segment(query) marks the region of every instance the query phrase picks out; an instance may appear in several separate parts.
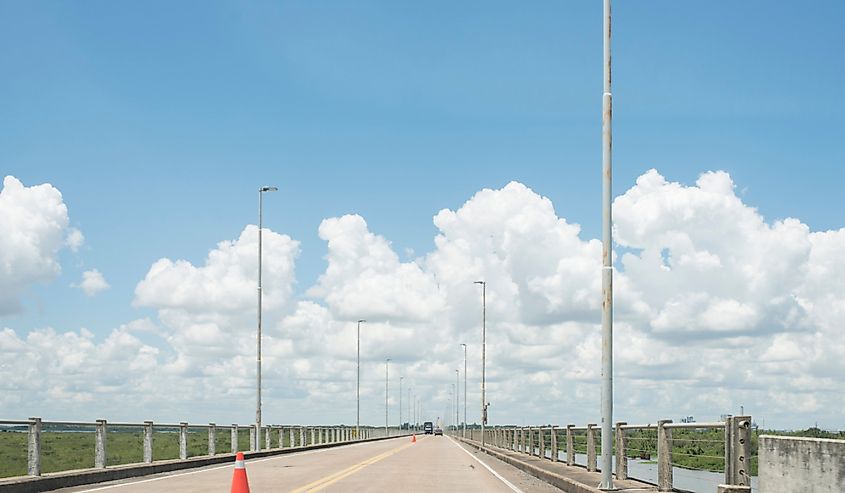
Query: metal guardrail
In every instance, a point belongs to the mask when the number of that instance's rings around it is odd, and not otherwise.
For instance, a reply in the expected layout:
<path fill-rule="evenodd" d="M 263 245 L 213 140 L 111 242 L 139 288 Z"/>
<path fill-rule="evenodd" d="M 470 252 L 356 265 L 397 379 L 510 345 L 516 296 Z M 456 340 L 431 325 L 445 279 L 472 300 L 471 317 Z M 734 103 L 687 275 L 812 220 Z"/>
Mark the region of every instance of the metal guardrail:
<path fill-rule="evenodd" d="M 204 429 L 207 433 L 207 457 L 218 455 L 217 444 L 218 431 L 229 430 L 231 454 L 239 451 L 239 431 L 249 429 L 249 450 L 256 451 L 310 446 L 370 439 L 402 433 L 398 428 L 370 427 L 359 427 L 360 437 L 356 436 L 356 427 L 345 425 L 319 426 L 295 425 L 270 425 L 262 426 L 264 441 L 263 447 L 256 443 L 256 425 L 241 426 L 237 424 L 226 425 L 208 424 L 171 423 L 137 422 L 108 422 L 102 418 L 93 422 L 75 421 L 46 421 L 34 416 L 27 420 L 0 420 L 0 426 L 5 426 L 8 431 L 14 431 L 14 427 L 26 426 L 27 440 L 27 476 L 42 476 L 42 433 L 50 433 L 44 427 L 71 427 L 71 432 L 94 433 L 94 469 L 103 469 L 108 466 L 107 443 L 107 434 L 121 428 L 134 428 L 142 431 L 143 464 L 151 464 L 157 460 L 153 455 L 153 444 L 156 433 L 178 433 L 179 459 L 185 460 L 189 458 L 188 433 Z M 276 448 L 272 446 L 274 434 L 277 439 Z"/>
<path fill-rule="evenodd" d="M 673 465 L 680 465 L 673 462 L 673 455 L 687 455 L 724 461 L 725 484 L 733 486 L 751 486 L 751 416 L 730 416 L 723 422 L 699 423 L 674 423 L 670 420 L 661 420 L 654 424 L 631 425 L 624 422 L 617 423 L 614 433 L 616 479 L 628 479 L 628 460 L 632 452 L 650 453 L 652 448 L 646 445 L 635 446 L 638 440 L 656 441 L 657 463 L 657 485 L 660 492 L 673 490 Z M 485 443 L 501 448 L 575 466 L 575 452 L 586 454 L 586 469 L 593 472 L 597 471 L 597 442 L 600 438 L 601 430 L 595 423 L 582 426 L 571 424 L 564 427 L 552 425 L 533 427 L 490 427 L 484 430 Z M 692 430 L 701 431 L 715 429 L 725 430 L 721 440 L 702 438 L 678 437 L 679 441 L 691 443 L 724 442 L 724 455 L 711 456 L 673 451 L 673 430 Z M 480 442 L 482 437 L 479 429 L 467 430 L 470 439 Z M 634 432 L 648 431 L 655 430 L 654 437 L 632 436 Z M 565 461 L 561 461 L 558 453 L 566 450 Z"/>

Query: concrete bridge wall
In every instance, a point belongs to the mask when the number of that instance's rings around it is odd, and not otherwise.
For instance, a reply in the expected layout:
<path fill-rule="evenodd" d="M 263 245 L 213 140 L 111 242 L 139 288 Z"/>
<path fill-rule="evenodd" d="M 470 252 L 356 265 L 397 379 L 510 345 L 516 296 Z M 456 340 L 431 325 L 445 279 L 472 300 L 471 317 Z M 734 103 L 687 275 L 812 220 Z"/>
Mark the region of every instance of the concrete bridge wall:
<path fill-rule="evenodd" d="M 761 493 L 842 493 L 845 489 L 845 440 L 818 439 L 814 438 L 773 436 L 764 435 L 759 438 L 759 484 Z"/>

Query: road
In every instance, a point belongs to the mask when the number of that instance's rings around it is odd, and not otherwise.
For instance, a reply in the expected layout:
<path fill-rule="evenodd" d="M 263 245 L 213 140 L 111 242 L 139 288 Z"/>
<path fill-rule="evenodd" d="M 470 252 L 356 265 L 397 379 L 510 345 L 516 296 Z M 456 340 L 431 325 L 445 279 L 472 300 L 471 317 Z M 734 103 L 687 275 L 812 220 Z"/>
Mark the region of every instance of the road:
<path fill-rule="evenodd" d="M 251 493 L 272 492 L 394 492 L 489 492 L 560 493 L 557 489 L 485 454 L 475 453 L 448 437 L 418 436 L 415 444 L 405 437 L 375 442 L 356 444 L 321 450 L 308 451 L 245 461 Z M 56 490 L 65 493 L 101 492 L 108 493 L 125 493 L 166 491 L 170 493 L 191 492 L 229 492 L 234 464 L 230 464 L 94 485 Z"/>

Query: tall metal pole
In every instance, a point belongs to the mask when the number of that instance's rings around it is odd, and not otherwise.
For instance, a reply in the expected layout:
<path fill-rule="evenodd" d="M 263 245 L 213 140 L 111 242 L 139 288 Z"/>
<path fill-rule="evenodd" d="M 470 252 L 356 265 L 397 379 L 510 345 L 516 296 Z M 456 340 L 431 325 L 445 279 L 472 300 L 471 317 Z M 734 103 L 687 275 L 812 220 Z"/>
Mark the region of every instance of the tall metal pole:
<path fill-rule="evenodd" d="M 399 428 L 401 431 L 402 427 L 402 382 L 404 378 L 403 376 L 400 376 L 399 383 Z"/>
<path fill-rule="evenodd" d="M 481 443 L 483 447 L 485 444 L 485 438 L 484 433 L 487 420 L 486 385 L 486 281 L 477 281 L 474 283 L 482 285 L 483 301 L 483 314 L 482 337 L 482 369 L 481 392 Z"/>
<path fill-rule="evenodd" d="M 467 348 L 467 344 L 462 344 L 464 351 L 464 408 L 463 431 L 463 437 L 466 438 L 467 411 Z"/>
<path fill-rule="evenodd" d="M 259 200 L 258 245 L 258 277 L 257 296 L 258 300 L 257 329 L 257 354 L 256 358 L 257 368 L 257 393 L 256 416 L 256 431 L 255 450 L 261 450 L 262 410 L 262 302 L 262 246 L 263 214 L 263 192 L 277 191 L 277 187 L 263 186 L 258 189 Z"/>
<path fill-rule="evenodd" d="M 385 362 L 385 436 L 389 436 L 389 432 L 388 411 L 388 405 L 389 389 L 388 385 L 389 377 L 389 371 L 388 367 L 391 360 L 388 358 Z"/>
<path fill-rule="evenodd" d="M 604 23 L 603 67 L 604 83 L 602 101 L 602 200 L 603 204 L 602 223 L 602 387 L 601 409 L 602 415 L 601 430 L 601 465 L 602 477 L 599 487 L 603 490 L 613 490 L 612 465 L 612 446 L 613 383 L 612 378 L 613 365 L 612 348 L 613 319 L 612 304 L 613 300 L 612 277 L 612 128 L 611 55 L 611 0 L 604 0 Z"/>
<path fill-rule="evenodd" d="M 456 390 L 455 407 L 455 426 L 456 436 L 459 429 L 460 422 L 459 419 L 460 388 L 459 381 L 459 371 L 457 368 L 455 371 L 456 375 L 455 392 Z"/>
<path fill-rule="evenodd" d="M 360 438 L 360 368 L 360 327 L 361 323 L 366 322 L 365 320 L 357 320 L 357 363 L 356 398 L 357 403 L 356 406 L 356 438 Z"/>

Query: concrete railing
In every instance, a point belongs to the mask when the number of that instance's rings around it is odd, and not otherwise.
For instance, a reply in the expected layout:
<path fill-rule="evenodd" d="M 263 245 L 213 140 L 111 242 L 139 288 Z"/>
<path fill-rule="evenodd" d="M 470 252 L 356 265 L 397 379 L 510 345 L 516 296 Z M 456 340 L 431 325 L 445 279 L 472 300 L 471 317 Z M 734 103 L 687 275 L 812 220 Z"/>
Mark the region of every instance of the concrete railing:
<path fill-rule="evenodd" d="M 0 420 L 0 425 L 8 431 L 22 431 L 25 425 L 27 436 L 27 476 L 42 476 L 42 434 L 53 428 L 58 428 L 57 432 L 93 433 L 93 462 L 95 470 L 109 467 L 107 449 L 108 433 L 134 430 L 142 433 L 143 437 L 139 445 L 142 449 L 143 464 L 150 464 L 159 459 L 153 456 L 155 434 L 178 433 L 179 460 L 189 459 L 188 433 L 207 433 L 207 456 L 212 457 L 224 452 L 217 450 L 218 434 L 228 432 L 230 449 L 233 454 L 240 450 L 241 430 L 249 430 L 249 449 L 253 452 L 286 448 L 318 446 L 401 435 L 409 432 L 397 428 L 371 427 L 360 427 L 360 438 L 356 433 L 356 427 L 347 425 L 319 426 L 293 425 L 272 425 L 262 426 L 263 445 L 256 443 L 257 430 L 256 425 L 241 426 L 237 424 L 232 425 L 177 423 L 156 423 L 149 421 L 135 423 L 127 422 L 108 422 L 102 419 L 91 422 L 69 421 L 45 421 L 37 417 L 26 420 Z"/>
<path fill-rule="evenodd" d="M 725 485 L 740 487 L 751 487 L 751 416 L 729 417 L 725 422 L 703 423 L 674 423 L 670 420 L 661 420 L 654 424 L 632 425 L 622 422 L 617 423 L 614 431 L 615 465 L 617 479 L 628 479 L 628 460 L 632 452 L 640 452 L 649 448 L 632 447 L 631 443 L 640 440 L 656 441 L 657 463 L 658 468 L 657 479 L 658 490 L 662 492 L 673 491 L 673 454 L 694 455 L 673 451 L 673 430 L 689 430 L 693 431 L 724 430 L 719 440 L 684 437 L 678 439 L 685 442 L 718 442 L 724 445 L 724 454 L 717 456 L 696 455 L 702 458 L 724 461 Z M 571 424 L 566 426 L 487 427 L 484 432 L 484 444 L 575 466 L 576 452 L 586 455 L 586 470 L 597 471 L 597 458 L 601 432 L 597 424 L 582 426 Z M 481 430 L 477 429 L 467 430 L 467 438 L 477 442 L 482 442 Z M 634 436 L 650 430 L 655 432 L 653 437 Z M 560 452 L 565 450 L 565 459 L 561 461 Z M 457 436 L 461 436 L 462 432 L 453 432 Z"/>

